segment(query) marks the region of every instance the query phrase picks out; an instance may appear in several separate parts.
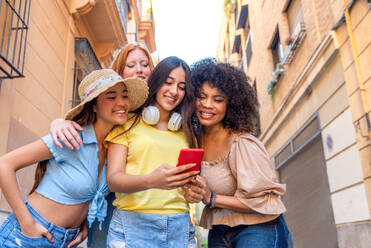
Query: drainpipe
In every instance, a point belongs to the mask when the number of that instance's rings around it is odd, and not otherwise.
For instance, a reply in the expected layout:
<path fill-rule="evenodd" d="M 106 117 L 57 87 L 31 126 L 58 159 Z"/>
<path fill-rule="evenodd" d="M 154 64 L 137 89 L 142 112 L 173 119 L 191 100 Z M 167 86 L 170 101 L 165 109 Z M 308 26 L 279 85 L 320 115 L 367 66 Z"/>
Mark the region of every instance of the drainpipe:
<path fill-rule="evenodd" d="M 371 133 L 371 129 L 369 115 L 368 116 L 369 111 L 369 107 L 367 101 L 366 94 L 366 90 L 363 82 L 363 78 L 361 73 L 359 60 L 354 38 L 353 31 L 352 31 L 350 18 L 349 11 L 346 4 L 346 0 L 344 0 L 344 2 L 345 22 L 346 22 L 350 40 L 352 49 L 352 52 L 355 64 L 358 79 L 362 101 L 365 114 L 363 115 L 365 116 L 368 130 L 368 139 L 370 142 Z"/>

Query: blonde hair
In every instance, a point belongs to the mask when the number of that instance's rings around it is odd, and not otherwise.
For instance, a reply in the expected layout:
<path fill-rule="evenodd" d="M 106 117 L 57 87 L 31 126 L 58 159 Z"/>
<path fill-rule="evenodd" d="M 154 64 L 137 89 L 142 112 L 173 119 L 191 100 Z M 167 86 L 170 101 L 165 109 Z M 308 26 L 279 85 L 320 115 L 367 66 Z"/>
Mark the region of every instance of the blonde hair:
<path fill-rule="evenodd" d="M 111 65 L 111 68 L 119 74 L 122 75 L 125 68 L 128 55 L 132 50 L 138 49 L 142 50 L 146 55 L 148 59 L 150 70 L 152 71 L 154 67 L 151 55 L 150 54 L 149 50 L 144 43 L 138 42 L 132 42 L 134 43 L 129 43 L 116 52 L 118 53 L 114 58 L 114 60 Z"/>

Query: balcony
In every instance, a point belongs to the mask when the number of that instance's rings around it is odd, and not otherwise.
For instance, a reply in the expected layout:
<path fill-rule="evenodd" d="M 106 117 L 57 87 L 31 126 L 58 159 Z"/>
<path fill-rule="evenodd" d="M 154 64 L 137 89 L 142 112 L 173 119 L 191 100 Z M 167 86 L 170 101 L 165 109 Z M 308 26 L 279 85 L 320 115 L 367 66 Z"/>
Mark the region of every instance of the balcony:
<path fill-rule="evenodd" d="M 1 29 L 0 52 L 0 79 L 24 77 L 24 71 L 25 57 L 27 42 L 28 29 L 31 1 L 32 0 L 16 0 L 12 1 L 7 0 L 3 1 L 0 1 L 0 25 Z"/>

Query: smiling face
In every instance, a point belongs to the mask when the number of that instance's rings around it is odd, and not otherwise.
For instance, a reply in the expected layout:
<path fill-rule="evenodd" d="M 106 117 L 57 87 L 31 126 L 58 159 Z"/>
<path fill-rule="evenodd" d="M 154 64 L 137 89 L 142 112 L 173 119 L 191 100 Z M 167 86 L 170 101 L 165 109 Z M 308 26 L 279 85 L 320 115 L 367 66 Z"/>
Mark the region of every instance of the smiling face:
<path fill-rule="evenodd" d="M 96 120 L 115 125 L 120 125 L 124 124 L 127 120 L 127 115 L 130 105 L 130 101 L 129 101 L 127 89 L 124 83 L 119 83 L 114 86 L 108 89 L 102 93 L 97 97 L 97 102 L 95 107 L 93 108 L 96 113 Z"/>
<path fill-rule="evenodd" d="M 226 115 L 227 105 L 227 96 L 217 88 L 211 86 L 209 83 L 205 82 L 200 89 L 199 95 L 196 100 L 196 114 L 202 126 L 206 127 L 206 128 L 218 125 L 222 125 L 222 121 Z"/>
<path fill-rule="evenodd" d="M 177 106 L 181 103 L 185 95 L 186 79 L 186 74 L 184 69 L 180 66 L 173 69 L 169 74 L 165 81 L 160 88 L 156 94 L 156 101 L 154 105 L 161 111 L 159 112 L 169 113 Z"/>
<path fill-rule="evenodd" d="M 151 70 L 149 64 L 149 60 L 145 52 L 139 48 L 135 48 L 135 49 L 129 52 L 127 57 L 125 66 L 121 76 L 124 78 L 132 77 L 136 77 L 141 79 L 147 81 L 150 74 L 151 74 Z"/>

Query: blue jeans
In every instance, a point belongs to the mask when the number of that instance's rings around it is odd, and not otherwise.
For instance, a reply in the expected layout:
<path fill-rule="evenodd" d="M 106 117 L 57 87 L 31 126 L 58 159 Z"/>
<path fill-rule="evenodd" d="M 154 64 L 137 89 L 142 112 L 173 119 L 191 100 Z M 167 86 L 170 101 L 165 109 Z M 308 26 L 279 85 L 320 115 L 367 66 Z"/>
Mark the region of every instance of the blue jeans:
<path fill-rule="evenodd" d="M 29 248 L 33 247 L 42 248 L 62 248 L 66 247 L 72 241 L 73 241 L 79 232 L 79 229 L 65 229 L 61 227 L 55 225 L 51 223 L 46 220 L 35 210 L 31 206 L 27 201 L 26 204 L 30 213 L 34 220 L 44 226 L 50 233 L 53 237 L 54 241 L 55 242 L 51 243 L 44 237 L 30 237 L 26 235 L 21 232 L 20 226 L 18 221 L 13 213 L 5 220 L 0 228 L 0 248 L 12 248 L 25 247 Z"/>
<path fill-rule="evenodd" d="M 213 248 L 284 248 L 293 248 L 291 235 L 287 227 L 282 215 L 281 215 L 274 220 L 264 223 L 252 225 L 240 225 L 232 227 L 224 225 L 213 225 L 213 228 L 209 231 L 208 242 L 208 247 Z"/>
<path fill-rule="evenodd" d="M 195 234 L 195 230 L 190 220 L 189 214 L 185 213 L 172 215 L 163 215 L 140 213 L 129 211 L 115 209 L 112 218 L 107 239 L 107 247 L 112 248 L 138 248 L 142 247 L 151 248 L 195 248 L 196 246 L 194 235 Z"/>

